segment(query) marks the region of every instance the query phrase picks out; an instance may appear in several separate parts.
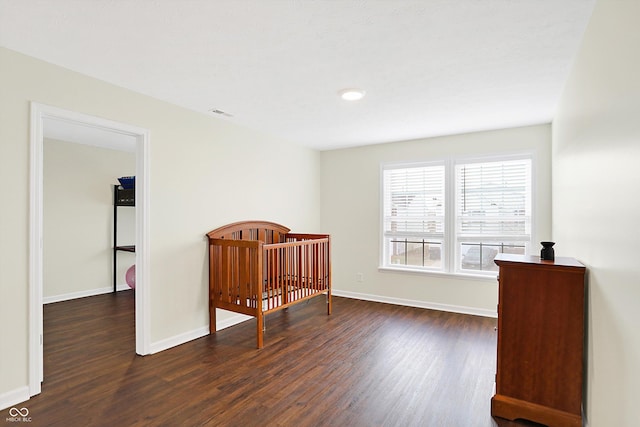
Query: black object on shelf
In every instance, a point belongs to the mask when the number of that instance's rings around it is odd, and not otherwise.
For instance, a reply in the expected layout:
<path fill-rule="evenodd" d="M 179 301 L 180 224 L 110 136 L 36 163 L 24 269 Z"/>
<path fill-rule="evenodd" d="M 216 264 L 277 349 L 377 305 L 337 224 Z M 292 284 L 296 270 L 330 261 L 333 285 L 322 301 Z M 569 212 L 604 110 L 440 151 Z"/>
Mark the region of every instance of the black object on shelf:
<path fill-rule="evenodd" d="M 114 204 L 121 206 L 135 206 L 135 189 L 126 189 L 118 188 L 121 186 L 115 185 L 115 200 Z"/>
<path fill-rule="evenodd" d="M 541 253 L 540 257 L 542 261 L 543 260 L 554 261 L 555 257 L 555 252 L 553 247 L 555 243 L 556 242 L 544 241 L 540 244 L 544 247 L 541 249 Z"/>
<path fill-rule="evenodd" d="M 114 234 L 113 239 L 113 293 L 117 292 L 117 251 L 130 252 L 135 253 L 135 245 L 128 245 L 118 246 L 117 241 L 117 219 L 118 207 L 135 207 L 135 187 L 126 189 L 121 187 L 120 185 L 114 185 L 114 213 L 113 217 L 114 223 L 113 230 Z"/>
<path fill-rule="evenodd" d="M 118 180 L 123 189 L 134 189 L 135 187 L 135 176 L 124 176 L 126 177 L 122 177 L 118 178 Z"/>

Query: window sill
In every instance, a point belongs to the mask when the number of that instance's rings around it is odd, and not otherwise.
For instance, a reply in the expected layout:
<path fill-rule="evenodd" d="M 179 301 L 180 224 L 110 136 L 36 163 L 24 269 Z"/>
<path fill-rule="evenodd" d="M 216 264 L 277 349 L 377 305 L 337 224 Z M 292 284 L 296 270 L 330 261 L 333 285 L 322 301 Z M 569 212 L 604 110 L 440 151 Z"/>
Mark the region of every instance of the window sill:
<path fill-rule="evenodd" d="M 490 282 L 496 282 L 497 276 L 497 272 L 493 275 L 482 275 L 459 273 L 454 273 L 434 271 L 430 271 L 406 268 L 387 267 L 379 266 L 378 271 L 382 272 L 408 274 L 437 277 L 444 278 L 460 279 Z"/>

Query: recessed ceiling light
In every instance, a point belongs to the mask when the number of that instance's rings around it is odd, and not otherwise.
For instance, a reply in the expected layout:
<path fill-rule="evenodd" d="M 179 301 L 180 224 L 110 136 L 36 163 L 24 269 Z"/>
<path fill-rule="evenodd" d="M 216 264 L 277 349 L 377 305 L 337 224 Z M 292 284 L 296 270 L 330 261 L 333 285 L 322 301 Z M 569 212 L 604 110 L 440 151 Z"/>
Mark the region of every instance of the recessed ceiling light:
<path fill-rule="evenodd" d="M 349 101 L 354 101 L 362 99 L 365 95 L 366 92 L 364 90 L 355 88 L 347 88 L 349 89 L 344 89 L 339 91 L 338 93 L 341 97 L 343 99 Z"/>

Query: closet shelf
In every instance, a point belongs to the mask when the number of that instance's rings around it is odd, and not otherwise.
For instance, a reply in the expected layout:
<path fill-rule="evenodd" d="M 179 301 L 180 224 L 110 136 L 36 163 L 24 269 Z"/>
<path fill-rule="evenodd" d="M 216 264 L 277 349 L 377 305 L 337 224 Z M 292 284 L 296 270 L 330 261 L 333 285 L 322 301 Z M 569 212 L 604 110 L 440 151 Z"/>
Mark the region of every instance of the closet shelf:
<path fill-rule="evenodd" d="M 135 245 L 118 245 L 117 242 L 118 235 L 117 230 L 117 223 L 118 207 L 135 207 L 135 188 L 125 189 L 118 185 L 114 185 L 114 195 L 113 204 L 114 208 L 113 221 L 114 221 L 113 228 L 113 276 L 113 293 L 117 292 L 117 252 L 119 251 L 135 253 Z"/>

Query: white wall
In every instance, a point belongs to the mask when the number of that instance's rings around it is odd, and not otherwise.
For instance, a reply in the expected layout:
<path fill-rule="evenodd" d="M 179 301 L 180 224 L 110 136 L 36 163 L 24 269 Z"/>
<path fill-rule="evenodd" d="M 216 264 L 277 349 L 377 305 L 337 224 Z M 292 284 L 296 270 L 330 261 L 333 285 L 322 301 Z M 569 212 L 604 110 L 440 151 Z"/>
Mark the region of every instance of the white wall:
<path fill-rule="evenodd" d="M 281 223 L 297 231 L 318 231 L 320 222 L 319 189 L 319 153 L 290 142 L 282 141 L 207 115 L 191 111 L 4 49 L 0 48 L 0 179 L 5 188 L 0 216 L 0 402 L 22 392 L 28 385 L 28 332 L 29 106 L 31 101 L 150 129 L 150 281 L 149 285 L 151 345 L 205 329 L 208 324 L 207 251 L 205 233 L 229 222 L 247 219 L 264 219 Z M 230 318 L 232 314 L 220 313 L 219 321 Z"/>
<path fill-rule="evenodd" d="M 338 291 L 374 296 L 397 302 L 415 301 L 420 306 L 430 306 L 457 311 L 491 314 L 496 312 L 497 296 L 497 283 L 495 279 L 470 279 L 406 273 L 378 271 L 380 232 L 380 163 L 393 162 L 438 160 L 448 156 L 477 156 L 508 153 L 524 150 L 534 151 L 534 165 L 535 213 L 536 229 L 533 242 L 549 239 L 551 235 L 550 188 L 550 162 L 551 134 L 550 125 L 535 126 L 426 139 L 322 152 L 322 230 L 332 234 L 333 268 L 333 286 Z M 356 279 L 356 273 L 362 273 L 364 280 L 360 283 Z"/>
<path fill-rule="evenodd" d="M 135 154 L 133 153 L 50 139 L 44 139 L 43 199 L 44 205 L 44 239 L 43 292 L 45 301 L 56 301 L 69 298 L 107 292 L 113 289 L 112 261 L 113 257 L 113 185 L 118 184 L 117 177 L 135 175 Z M 118 209 L 118 245 L 135 244 L 135 208 L 123 207 Z M 124 285 L 126 269 L 135 262 L 135 254 L 120 251 L 118 258 L 117 284 Z"/>
<path fill-rule="evenodd" d="M 640 425 L 640 410 L 637 405 L 640 394 L 640 221 L 640 87 L 640 0 L 605 0 L 597 3 L 571 74 L 563 94 L 553 126 L 553 235 L 558 253 L 578 258 L 588 267 L 588 320 L 586 413 L 590 427 L 609 426 L 631 427 Z"/>

